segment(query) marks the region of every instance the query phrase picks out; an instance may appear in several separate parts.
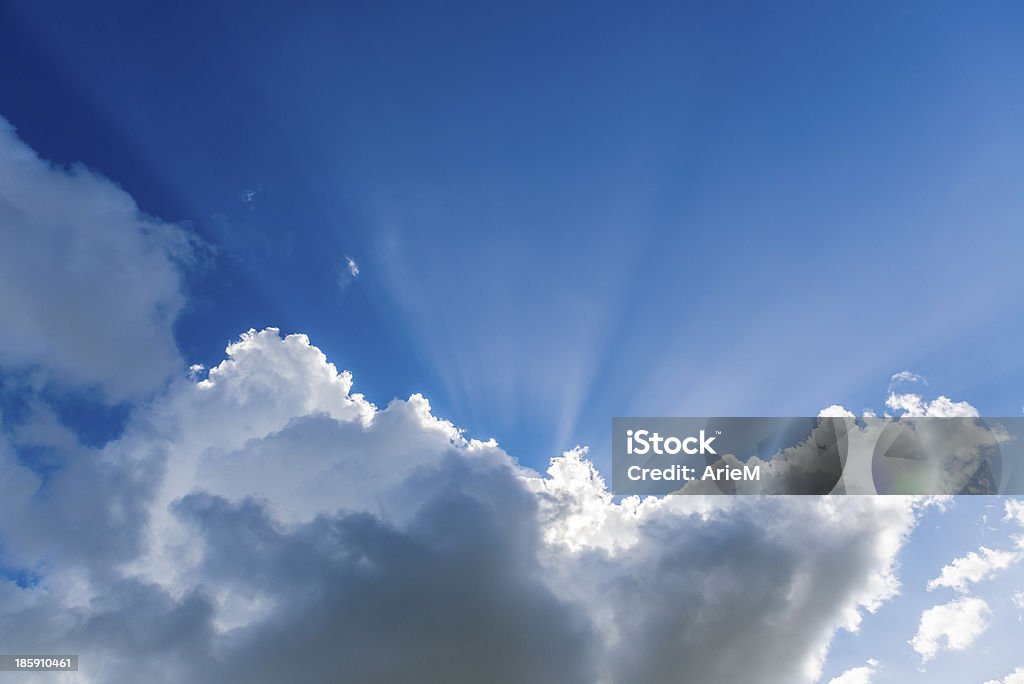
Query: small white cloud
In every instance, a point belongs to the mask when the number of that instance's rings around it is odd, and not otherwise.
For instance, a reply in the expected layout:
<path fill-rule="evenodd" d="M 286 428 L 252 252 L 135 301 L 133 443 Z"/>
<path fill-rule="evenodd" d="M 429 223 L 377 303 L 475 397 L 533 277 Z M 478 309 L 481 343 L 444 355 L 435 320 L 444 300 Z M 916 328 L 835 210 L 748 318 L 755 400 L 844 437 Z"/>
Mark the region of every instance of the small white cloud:
<path fill-rule="evenodd" d="M 986 684 L 1024 684 L 1024 667 L 1019 667 L 1001 680 L 990 680 L 984 683 Z"/>
<path fill-rule="evenodd" d="M 869 659 L 865 666 L 853 668 L 844 672 L 831 680 L 828 684 L 870 684 L 878 667 L 878 661 L 874 659 Z"/>
<path fill-rule="evenodd" d="M 1004 505 L 1005 514 L 1004 521 L 1013 521 L 1024 528 L 1024 500 L 1014 499 L 1006 501 Z"/>
<path fill-rule="evenodd" d="M 927 588 L 930 591 L 940 587 L 948 587 L 960 592 L 967 592 L 969 584 L 988 579 L 1024 558 L 1024 553 L 1007 551 L 994 550 L 983 546 L 976 552 L 970 552 L 966 555 L 955 559 L 949 564 L 942 568 L 939 576 L 928 583 Z"/>
<path fill-rule="evenodd" d="M 251 211 L 255 206 L 259 197 L 262 193 L 262 187 L 255 187 L 243 189 L 240 195 L 240 199 L 243 205 L 247 206 Z"/>
<path fill-rule="evenodd" d="M 926 385 L 928 384 L 927 380 L 925 377 L 907 370 L 892 374 L 889 385 L 889 392 L 892 393 L 896 385 L 903 383 L 918 383 Z"/>
<path fill-rule="evenodd" d="M 856 415 L 841 405 L 837 404 L 833 404 L 821 410 L 818 415 L 820 417 L 843 418 L 856 418 Z"/>
<path fill-rule="evenodd" d="M 972 597 L 963 597 L 949 603 L 935 606 L 922 612 L 917 632 L 912 640 L 908 642 L 921 657 L 923 662 L 927 662 L 936 656 L 940 650 L 965 650 L 988 628 L 988 618 L 991 613 L 989 606 L 983 599 Z"/>
<path fill-rule="evenodd" d="M 1024 611 L 1024 591 L 1019 591 L 1014 593 L 1012 600 L 1015 606 L 1016 606 Z"/>
<path fill-rule="evenodd" d="M 202 375 L 206 369 L 203 364 L 196 363 L 189 366 L 187 374 L 190 380 L 196 381 L 200 380 Z"/>
<path fill-rule="evenodd" d="M 344 290 L 360 275 L 360 267 L 353 257 L 345 255 L 336 280 L 338 286 L 340 290 Z"/>

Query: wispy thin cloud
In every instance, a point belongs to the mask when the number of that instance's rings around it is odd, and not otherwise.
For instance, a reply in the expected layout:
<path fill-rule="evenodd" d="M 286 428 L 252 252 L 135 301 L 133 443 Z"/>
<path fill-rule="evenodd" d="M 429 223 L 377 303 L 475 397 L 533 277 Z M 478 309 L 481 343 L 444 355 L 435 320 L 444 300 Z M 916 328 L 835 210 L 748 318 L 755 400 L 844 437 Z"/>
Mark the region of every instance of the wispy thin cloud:
<path fill-rule="evenodd" d="M 360 274 L 360 267 L 354 258 L 348 255 L 345 255 L 336 280 L 339 290 L 343 291 L 349 287 L 352 283 Z"/>

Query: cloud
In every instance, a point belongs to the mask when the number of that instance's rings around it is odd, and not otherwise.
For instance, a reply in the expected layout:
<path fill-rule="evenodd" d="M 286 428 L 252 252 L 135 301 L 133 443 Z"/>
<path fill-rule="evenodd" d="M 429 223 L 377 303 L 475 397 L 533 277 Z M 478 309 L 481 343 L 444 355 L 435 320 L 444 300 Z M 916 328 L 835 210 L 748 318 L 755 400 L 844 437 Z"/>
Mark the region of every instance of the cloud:
<path fill-rule="evenodd" d="M 832 634 L 839 628 L 856 630 L 862 609 L 875 607 L 891 594 L 888 582 L 877 584 L 862 572 L 868 567 L 885 568 L 882 575 L 889 576 L 887 542 L 878 534 L 884 526 L 880 511 L 861 511 L 871 522 L 865 531 L 826 517 L 827 506 L 784 504 L 779 508 L 752 500 L 706 515 L 673 513 L 671 505 L 640 515 L 645 518 L 637 543 L 616 556 L 589 551 L 560 558 L 565 566 L 553 565 L 561 584 L 586 605 L 605 597 L 593 617 L 602 635 L 610 680 L 668 682 L 690 677 L 695 681 L 815 681 Z M 857 512 L 843 505 L 832 511 L 839 519 L 855 519 Z M 895 518 L 890 530 L 899 528 L 900 513 L 889 511 Z M 828 540 L 815 550 L 811 536 Z M 797 521 L 805 514 L 806 527 Z"/>
<path fill-rule="evenodd" d="M 990 680 L 984 683 L 986 684 L 1024 684 L 1024 667 L 1020 667 L 1000 680 Z"/>
<path fill-rule="evenodd" d="M 988 621 L 991 611 L 987 603 L 983 599 L 972 597 L 961 597 L 949 603 L 932 607 L 922 612 L 917 633 L 909 643 L 925 662 L 934 658 L 940 650 L 965 650 L 988 628 Z"/>
<path fill-rule="evenodd" d="M 833 404 L 819 411 L 818 417 L 843 418 L 856 418 L 856 415 L 841 405 L 837 404 Z"/>
<path fill-rule="evenodd" d="M 0 436 L 0 562 L 35 573 L 44 572 L 50 567 L 73 567 L 76 571 L 108 576 L 111 566 L 134 558 L 140 552 L 143 528 L 138 523 L 147 516 L 150 497 L 158 481 L 158 464 L 150 459 L 125 461 L 105 451 L 80 445 L 71 431 L 61 426 L 50 408 L 38 401 L 32 401 L 26 415 L 13 431 Z"/>
<path fill-rule="evenodd" d="M 1024 609 L 1024 591 L 1015 592 L 1012 598 L 1013 604 L 1019 608 Z"/>
<path fill-rule="evenodd" d="M 1024 552 L 995 550 L 982 546 L 978 552 L 970 552 L 964 556 L 955 559 L 949 564 L 943 567 L 938 577 L 928 582 L 927 589 L 930 591 L 940 587 L 948 587 L 960 592 L 967 592 L 970 584 L 991 578 L 999 572 L 1008 568 L 1024 558 Z"/>
<path fill-rule="evenodd" d="M 910 393 L 891 393 L 885 403 L 887 407 L 899 412 L 908 417 L 979 417 L 977 409 L 966 402 L 955 402 L 944 396 L 940 396 L 936 399 L 929 402 L 924 400 L 921 395 Z"/>
<path fill-rule="evenodd" d="M 1016 499 L 1009 499 L 1004 502 L 1004 521 L 1012 521 L 1024 528 L 1024 500 Z"/>
<path fill-rule="evenodd" d="M 284 531 L 263 506 L 248 499 L 236 504 L 205 494 L 191 494 L 175 506 L 182 517 L 192 523 L 207 545 L 200 571 L 205 582 L 270 598 L 276 607 L 267 619 L 254 621 L 222 638 L 224 656 L 208 658 L 189 681 L 226 681 L 278 682 L 294 679 L 296 663 L 303 663 L 304 681 L 331 681 L 343 672 L 351 682 L 591 682 L 596 680 L 595 643 L 586 613 L 557 596 L 547 584 L 536 554 L 537 541 L 533 501 L 507 469 L 479 468 L 452 457 L 428 475 L 435 488 L 407 525 L 397 526 L 369 514 L 324 515 Z"/>
<path fill-rule="evenodd" d="M 312 680 L 342 671 L 358 682 L 435 681 L 670 682 L 685 676 L 702 681 L 815 682 L 835 631 L 858 629 L 861 618 L 897 593 L 896 556 L 917 521 L 918 502 L 905 497 L 787 497 L 614 499 L 582 449 L 553 458 L 545 475 L 524 468 L 494 442 L 469 439 L 454 425 L 434 416 L 427 400 L 417 394 L 378 408 L 354 391 L 352 375 L 339 371 L 306 337 L 267 330 L 245 333 L 203 379 L 181 375 L 154 402 L 135 411 L 122 437 L 99 449 L 79 449 L 46 479 L 18 461 L 15 442 L 4 445 L 0 531 L 6 562 L 39 575 L 33 587 L 0 581 L 0 631 L 15 635 L 9 647 L 29 651 L 58 643 L 83 653 L 83 676 L 94 682 L 147 681 L 276 681 L 293 676 L 298 662 Z"/>
<path fill-rule="evenodd" d="M 181 366 L 171 327 L 184 304 L 178 265 L 192 259 L 194 240 L 180 228 L 142 214 L 130 196 L 112 182 L 78 165 L 65 170 L 41 159 L 17 137 L 12 126 L 0 118 L 0 291 L 4 294 L 0 307 L 0 363 L 10 369 L 29 369 L 42 375 L 42 380 L 75 387 L 98 388 L 108 400 L 118 401 L 151 391 Z"/>
<path fill-rule="evenodd" d="M 878 665 L 878 661 L 870 658 L 864 666 L 856 667 L 846 671 L 834 678 L 830 680 L 829 684 L 871 684 Z"/>
<path fill-rule="evenodd" d="M 346 289 L 360 274 L 360 269 L 357 263 L 352 257 L 345 255 L 344 259 L 342 264 L 336 281 L 339 288 L 342 290 Z"/>
<path fill-rule="evenodd" d="M 918 383 L 926 385 L 929 383 L 925 377 L 907 370 L 906 370 L 895 373 L 891 376 L 889 386 L 889 391 L 891 394 L 896 386 L 903 383 Z"/>

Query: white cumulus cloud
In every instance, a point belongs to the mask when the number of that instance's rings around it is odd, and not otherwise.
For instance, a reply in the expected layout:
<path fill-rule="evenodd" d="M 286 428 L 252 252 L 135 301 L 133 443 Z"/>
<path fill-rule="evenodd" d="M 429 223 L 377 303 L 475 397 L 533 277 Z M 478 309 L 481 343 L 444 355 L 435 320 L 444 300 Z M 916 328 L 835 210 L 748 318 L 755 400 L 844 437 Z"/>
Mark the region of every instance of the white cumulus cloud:
<path fill-rule="evenodd" d="M 871 684 L 878 667 L 878 661 L 870 658 L 864 666 L 856 667 L 846 671 L 834 678 L 830 680 L 829 684 Z"/>
<path fill-rule="evenodd" d="M 942 649 L 955 650 L 963 650 L 971 646 L 987 628 L 991 610 L 984 600 L 974 597 L 961 597 L 949 603 L 935 606 L 924 611 L 921 616 L 917 632 L 909 643 L 925 662 L 932 660 Z"/>
<path fill-rule="evenodd" d="M 894 560 L 917 519 L 915 500 L 901 497 L 771 498 L 614 500 L 581 449 L 553 459 L 546 475 L 522 467 L 495 443 L 468 439 L 417 394 L 378 408 L 353 391 L 352 375 L 338 370 L 307 338 L 270 329 L 243 335 L 204 379 L 179 377 L 158 400 L 136 413 L 121 438 L 97 450 L 78 447 L 77 469 L 58 470 L 46 482 L 20 464 L 9 444 L 0 463 L 11 493 L 0 504 L 0 533 L 10 565 L 40 569 L 37 584 L 0 586 L 0 629 L 15 636 L 9 646 L 30 651 L 55 641 L 91 656 L 83 674 L 97 682 L 145 681 L 281 681 L 306 654 L 315 653 L 309 677 L 327 679 L 341 667 L 358 681 L 624 682 L 629 681 L 815 681 L 836 629 L 857 630 L 863 612 L 875 610 L 898 590 Z"/>
<path fill-rule="evenodd" d="M 931 401 L 925 401 L 921 395 L 913 393 L 891 393 L 886 401 L 886 406 L 908 417 L 977 417 L 979 414 L 976 408 L 966 402 L 956 402 L 945 396 L 941 396 Z"/>

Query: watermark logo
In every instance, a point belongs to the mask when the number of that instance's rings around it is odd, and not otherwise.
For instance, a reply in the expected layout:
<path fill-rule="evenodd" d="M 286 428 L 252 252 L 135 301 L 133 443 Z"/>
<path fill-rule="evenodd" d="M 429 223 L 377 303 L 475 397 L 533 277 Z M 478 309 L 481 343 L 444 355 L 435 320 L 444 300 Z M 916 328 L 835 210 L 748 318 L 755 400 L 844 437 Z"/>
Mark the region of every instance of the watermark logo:
<path fill-rule="evenodd" d="M 731 417 L 719 418 L 614 418 L 612 422 L 612 488 L 616 495 L 706 494 L 794 494 L 798 495 L 857 494 L 943 495 L 956 494 L 1024 494 L 1024 418 L 932 417 L 818 417 L 782 418 Z"/>
<path fill-rule="evenodd" d="M 657 432 L 640 429 L 640 430 L 626 430 L 627 442 L 627 455 L 646 455 L 650 453 L 658 455 L 676 455 L 682 453 L 689 455 L 718 454 L 712 446 L 715 436 L 707 437 L 704 429 L 699 430 L 699 436 L 692 436 L 681 439 L 675 436 L 663 437 Z"/>

